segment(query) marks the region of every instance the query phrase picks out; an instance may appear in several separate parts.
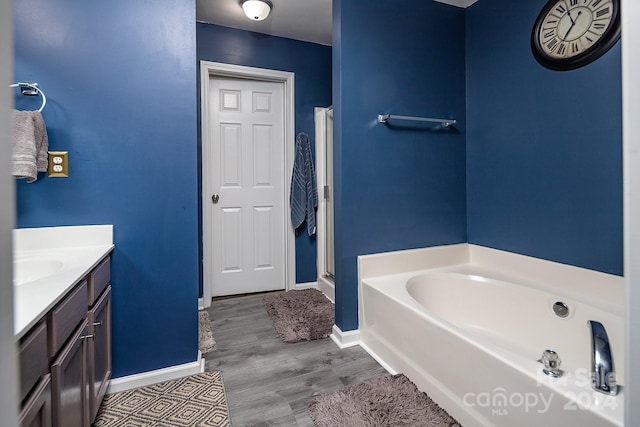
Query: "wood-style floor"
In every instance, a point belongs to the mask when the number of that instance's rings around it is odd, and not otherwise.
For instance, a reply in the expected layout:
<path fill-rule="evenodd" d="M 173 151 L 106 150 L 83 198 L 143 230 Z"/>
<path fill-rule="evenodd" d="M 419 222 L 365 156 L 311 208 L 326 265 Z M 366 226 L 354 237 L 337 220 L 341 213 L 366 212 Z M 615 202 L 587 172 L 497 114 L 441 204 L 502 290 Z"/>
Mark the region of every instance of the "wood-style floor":
<path fill-rule="evenodd" d="M 233 427 L 256 426 L 313 426 L 307 411 L 307 405 L 314 396 L 340 389 L 345 386 L 379 377 L 387 372 L 359 346 L 340 350 L 330 338 L 290 344 L 281 342 L 262 303 L 262 295 L 257 294 L 213 301 L 212 306 L 208 309 L 212 322 L 213 335 L 217 345 L 205 357 L 207 371 L 222 371 Z"/>

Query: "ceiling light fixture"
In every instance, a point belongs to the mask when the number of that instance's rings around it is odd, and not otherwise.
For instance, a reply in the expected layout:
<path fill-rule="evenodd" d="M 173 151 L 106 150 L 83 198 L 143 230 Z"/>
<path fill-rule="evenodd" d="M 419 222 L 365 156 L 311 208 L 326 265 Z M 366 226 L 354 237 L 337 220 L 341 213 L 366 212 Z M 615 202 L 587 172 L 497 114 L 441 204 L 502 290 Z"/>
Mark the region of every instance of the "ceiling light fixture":
<path fill-rule="evenodd" d="M 261 21 L 267 18 L 273 6 L 270 0 L 241 0 L 241 5 L 246 15 L 249 19 L 257 21 Z"/>

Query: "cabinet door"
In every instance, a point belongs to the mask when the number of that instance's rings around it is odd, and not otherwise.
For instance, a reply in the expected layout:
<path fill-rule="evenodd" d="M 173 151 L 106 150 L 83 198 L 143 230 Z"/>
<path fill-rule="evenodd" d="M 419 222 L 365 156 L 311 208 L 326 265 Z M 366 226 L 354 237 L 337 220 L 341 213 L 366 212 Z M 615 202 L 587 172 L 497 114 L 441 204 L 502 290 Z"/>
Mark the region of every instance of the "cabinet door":
<path fill-rule="evenodd" d="M 89 312 L 89 330 L 95 339 L 89 341 L 89 356 L 88 363 L 90 379 L 90 406 L 91 422 L 95 419 L 108 385 L 111 374 L 111 287 L 109 286 L 102 295 L 99 300 Z"/>
<path fill-rule="evenodd" d="M 51 427 L 51 379 L 48 373 L 40 381 L 34 389 L 29 398 L 24 405 L 20 417 L 19 423 L 21 427 Z"/>
<path fill-rule="evenodd" d="M 89 397 L 89 384 L 86 366 L 86 362 L 88 346 L 87 341 L 89 340 L 87 319 L 85 318 L 80 325 L 51 367 L 52 383 L 52 403 L 53 427 L 89 427 L 89 413 L 88 409 Z"/>

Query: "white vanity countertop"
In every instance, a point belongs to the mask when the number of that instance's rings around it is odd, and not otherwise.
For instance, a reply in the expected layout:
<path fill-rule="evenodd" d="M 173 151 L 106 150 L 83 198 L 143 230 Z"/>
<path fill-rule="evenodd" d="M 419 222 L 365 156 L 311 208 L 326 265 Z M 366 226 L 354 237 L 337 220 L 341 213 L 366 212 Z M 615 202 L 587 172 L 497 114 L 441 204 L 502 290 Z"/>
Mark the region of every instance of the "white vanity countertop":
<path fill-rule="evenodd" d="M 62 267 L 52 273 L 21 284 L 14 284 L 14 335 L 18 339 L 22 336 L 78 283 L 113 250 L 113 225 L 108 225 L 53 227 L 19 229 L 13 230 L 14 252 L 14 263 L 24 261 L 53 260 L 57 263 L 62 263 Z"/>

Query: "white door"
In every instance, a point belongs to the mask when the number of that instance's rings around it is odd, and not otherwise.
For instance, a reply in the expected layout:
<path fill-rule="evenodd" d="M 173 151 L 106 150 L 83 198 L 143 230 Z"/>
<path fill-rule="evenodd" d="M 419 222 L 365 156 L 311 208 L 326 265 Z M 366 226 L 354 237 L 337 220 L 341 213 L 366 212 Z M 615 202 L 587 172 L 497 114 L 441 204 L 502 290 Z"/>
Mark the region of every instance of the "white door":
<path fill-rule="evenodd" d="M 284 289 L 285 285 L 285 169 L 284 107 L 283 83 L 266 82 L 229 78 L 211 77 L 209 98 L 211 155 L 209 163 L 212 194 L 212 223 L 209 229 L 211 233 L 212 253 L 212 296 L 230 295 Z"/>

